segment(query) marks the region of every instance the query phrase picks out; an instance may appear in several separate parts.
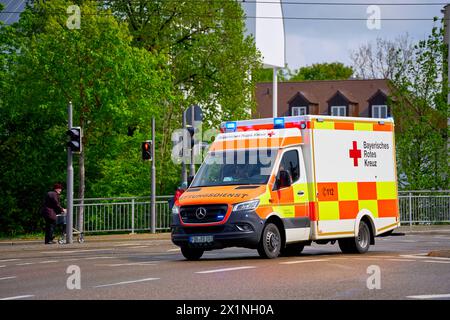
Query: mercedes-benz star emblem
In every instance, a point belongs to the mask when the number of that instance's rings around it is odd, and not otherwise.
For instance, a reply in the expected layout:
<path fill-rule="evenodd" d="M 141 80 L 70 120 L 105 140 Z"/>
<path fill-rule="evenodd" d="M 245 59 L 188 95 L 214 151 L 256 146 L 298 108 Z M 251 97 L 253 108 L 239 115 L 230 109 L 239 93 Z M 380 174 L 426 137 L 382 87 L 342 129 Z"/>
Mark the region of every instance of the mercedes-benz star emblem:
<path fill-rule="evenodd" d="M 200 220 L 206 217 L 207 212 L 205 208 L 201 207 L 199 207 L 196 211 L 195 213 L 196 217 Z"/>

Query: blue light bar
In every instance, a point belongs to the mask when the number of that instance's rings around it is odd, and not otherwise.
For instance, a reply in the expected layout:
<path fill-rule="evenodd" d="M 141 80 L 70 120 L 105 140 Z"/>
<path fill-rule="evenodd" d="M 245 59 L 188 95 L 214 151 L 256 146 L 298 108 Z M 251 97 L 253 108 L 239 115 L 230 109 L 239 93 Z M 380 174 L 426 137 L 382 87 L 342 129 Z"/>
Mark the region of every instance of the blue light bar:
<path fill-rule="evenodd" d="M 285 119 L 283 118 L 274 118 L 274 129 L 281 129 L 285 128 Z"/>
<path fill-rule="evenodd" d="M 225 128 L 226 132 L 235 132 L 237 127 L 237 126 L 236 122 L 226 122 Z"/>
<path fill-rule="evenodd" d="M 217 218 L 218 220 L 222 220 L 224 217 L 224 215 L 218 215 Z"/>

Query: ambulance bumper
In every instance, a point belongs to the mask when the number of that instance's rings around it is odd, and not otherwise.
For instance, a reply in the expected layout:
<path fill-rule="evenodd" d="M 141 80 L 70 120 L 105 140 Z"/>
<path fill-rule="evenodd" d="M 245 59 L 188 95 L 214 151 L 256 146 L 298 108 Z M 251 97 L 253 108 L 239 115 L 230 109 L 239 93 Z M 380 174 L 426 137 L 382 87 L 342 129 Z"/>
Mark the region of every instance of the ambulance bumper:
<path fill-rule="evenodd" d="M 253 211 L 243 211 L 239 212 L 232 212 L 227 222 L 223 224 L 214 226 L 204 226 L 200 223 L 195 226 L 185 226 L 181 225 L 178 215 L 174 215 L 171 227 L 172 233 L 171 237 L 174 244 L 181 247 L 202 248 L 208 250 L 219 249 L 229 247 L 240 247 L 256 249 L 260 240 L 261 234 L 264 225 L 264 221 Z"/>

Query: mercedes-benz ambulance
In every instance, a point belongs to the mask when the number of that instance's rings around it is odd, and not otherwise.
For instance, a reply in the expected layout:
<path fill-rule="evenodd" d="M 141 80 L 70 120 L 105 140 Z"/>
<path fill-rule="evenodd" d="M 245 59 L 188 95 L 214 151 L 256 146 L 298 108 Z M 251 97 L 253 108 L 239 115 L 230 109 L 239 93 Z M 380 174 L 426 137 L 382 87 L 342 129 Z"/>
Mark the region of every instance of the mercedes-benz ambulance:
<path fill-rule="evenodd" d="M 384 119 L 320 116 L 300 116 L 226 122 L 221 125 L 221 132 L 211 145 L 207 155 L 189 187 L 172 208 L 172 241 L 181 248 L 182 254 L 189 260 L 199 260 L 204 251 L 234 246 L 257 249 L 261 257 L 275 258 L 281 254 L 299 254 L 305 246 L 313 242 L 321 244 L 337 241 L 343 253 L 365 253 L 375 241 L 375 237 L 388 234 L 400 225 L 399 215 L 393 118 Z"/>

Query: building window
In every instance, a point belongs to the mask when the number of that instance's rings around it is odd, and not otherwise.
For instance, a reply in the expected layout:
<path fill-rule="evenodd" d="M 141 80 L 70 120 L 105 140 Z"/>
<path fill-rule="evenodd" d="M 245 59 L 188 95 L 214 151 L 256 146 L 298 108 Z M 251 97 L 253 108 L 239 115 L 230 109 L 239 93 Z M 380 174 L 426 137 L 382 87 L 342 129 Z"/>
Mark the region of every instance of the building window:
<path fill-rule="evenodd" d="M 388 110 L 387 105 L 372 105 L 372 117 L 375 118 L 387 118 L 388 116 Z"/>
<path fill-rule="evenodd" d="M 291 115 L 294 116 L 306 115 L 307 113 L 307 107 L 305 106 L 295 106 L 291 108 Z"/>
<path fill-rule="evenodd" d="M 345 106 L 331 106 L 330 111 L 332 116 L 345 116 L 347 115 L 346 112 L 347 107 Z"/>

